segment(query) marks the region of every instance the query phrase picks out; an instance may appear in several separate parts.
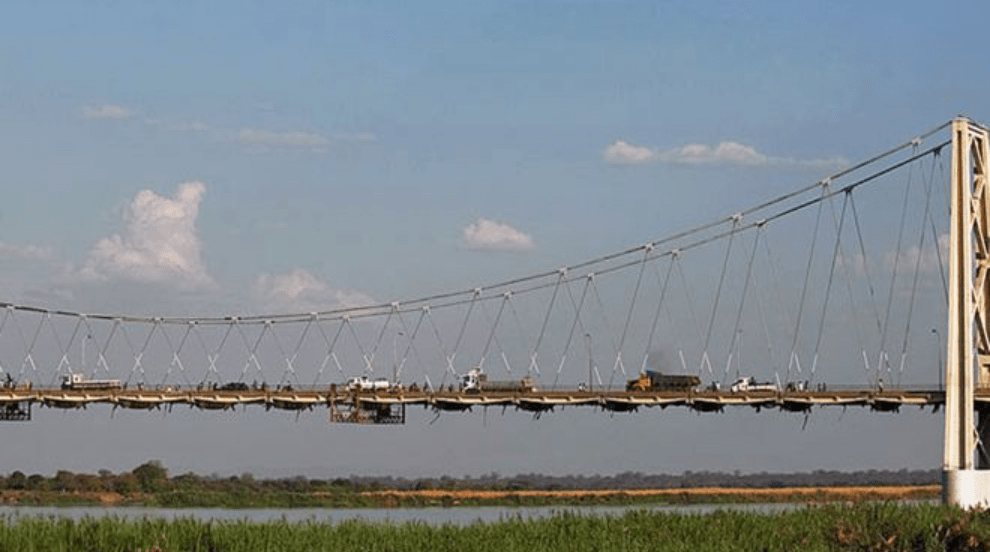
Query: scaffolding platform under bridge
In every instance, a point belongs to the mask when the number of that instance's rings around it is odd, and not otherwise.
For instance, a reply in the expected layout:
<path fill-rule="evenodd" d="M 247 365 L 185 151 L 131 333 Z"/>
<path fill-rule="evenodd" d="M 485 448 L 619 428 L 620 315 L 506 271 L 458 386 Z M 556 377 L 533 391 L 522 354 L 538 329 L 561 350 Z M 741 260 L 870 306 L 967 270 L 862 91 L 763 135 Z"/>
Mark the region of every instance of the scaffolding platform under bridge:
<path fill-rule="evenodd" d="M 20 401 L 18 402 L 10 402 L 0 404 L 0 421 L 31 421 L 31 401 Z"/>
<path fill-rule="evenodd" d="M 405 404 L 397 403 L 387 403 L 365 402 L 356 399 L 348 402 L 331 402 L 329 406 L 329 422 L 336 423 L 379 424 L 405 424 Z"/>

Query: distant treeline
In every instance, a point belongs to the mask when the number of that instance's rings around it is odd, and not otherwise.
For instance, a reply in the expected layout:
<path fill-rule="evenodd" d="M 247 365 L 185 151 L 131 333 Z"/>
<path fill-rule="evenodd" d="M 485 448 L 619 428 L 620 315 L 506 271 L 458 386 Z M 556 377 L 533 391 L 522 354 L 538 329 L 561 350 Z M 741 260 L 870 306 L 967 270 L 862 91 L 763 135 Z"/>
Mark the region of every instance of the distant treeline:
<path fill-rule="evenodd" d="M 433 489 L 458 490 L 562 490 L 657 489 L 708 487 L 764 488 L 822 486 L 861 486 L 925 485 L 938 484 L 941 476 L 939 470 L 876 470 L 849 472 L 819 470 L 799 473 L 771 473 L 763 472 L 751 474 L 687 471 L 678 475 L 625 472 L 613 475 L 579 475 L 557 476 L 538 474 L 523 474 L 504 476 L 494 473 L 477 477 L 408 478 L 384 476 L 352 476 L 330 479 L 314 479 L 301 476 L 271 479 L 259 479 L 248 473 L 237 476 L 199 475 L 192 473 L 170 476 L 167 469 L 157 460 L 144 463 L 128 472 L 116 474 L 108 470 L 101 470 L 96 474 L 75 473 L 61 469 L 51 478 L 38 474 L 27 475 L 18 470 L 0 478 L 0 489 L 11 490 L 77 492 L 153 493 L 202 491 L 228 493 L 341 493 L 395 489 L 400 490 Z"/>
<path fill-rule="evenodd" d="M 921 485 L 940 484 L 941 470 L 911 470 L 903 469 L 898 471 L 876 470 L 849 472 L 819 470 L 799 473 L 763 473 L 747 474 L 703 471 L 699 472 L 687 471 L 680 474 L 648 474 L 628 471 L 613 475 L 578 475 L 556 476 L 531 473 L 504 476 L 494 473 L 478 477 L 454 478 L 450 477 L 409 479 L 388 477 L 369 477 L 351 476 L 347 480 L 354 488 L 403 489 L 431 488 L 444 489 L 545 490 L 604 490 L 692 488 L 700 487 L 763 488 L 825 486 L 862 486 Z"/>

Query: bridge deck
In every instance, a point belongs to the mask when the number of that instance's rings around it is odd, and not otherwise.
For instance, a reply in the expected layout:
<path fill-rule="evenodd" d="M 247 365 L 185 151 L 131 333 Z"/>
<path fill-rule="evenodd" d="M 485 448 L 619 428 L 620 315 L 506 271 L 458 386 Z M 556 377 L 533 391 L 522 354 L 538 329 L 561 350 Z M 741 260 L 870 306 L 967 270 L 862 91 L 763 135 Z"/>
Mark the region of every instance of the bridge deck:
<path fill-rule="evenodd" d="M 383 406 L 392 405 L 422 405 L 440 410 L 461 411 L 476 406 L 511 406 L 525 411 L 540 412 L 560 406 L 595 406 L 612 411 L 630 411 L 642 406 L 683 406 L 701 411 L 720 411 L 727 406 L 748 406 L 756 408 L 778 408 L 789 411 L 805 411 L 816 405 L 831 406 L 862 406 L 881 411 L 895 411 L 902 405 L 941 406 L 946 398 L 943 391 L 932 389 L 854 389 L 802 391 L 621 391 L 554 390 L 550 391 L 468 393 L 452 391 L 401 391 L 355 392 L 331 388 L 296 390 L 210 390 L 165 388 L 72 390 L 57 388 L 0 388 L 0 405 L 29 402 L 49 407 L 68 409 L 81 408 L 93 403 L 132 409 L 154 409 L 165 405 L 182 404 L 206 410 L 226 410 L 238 405 L 255 405 L 285 410 L 300 410 L 320 406 L 349 405 Z M 990 403 L 990 389 L 981 389 L 976 392 L 976 402 Z"/>

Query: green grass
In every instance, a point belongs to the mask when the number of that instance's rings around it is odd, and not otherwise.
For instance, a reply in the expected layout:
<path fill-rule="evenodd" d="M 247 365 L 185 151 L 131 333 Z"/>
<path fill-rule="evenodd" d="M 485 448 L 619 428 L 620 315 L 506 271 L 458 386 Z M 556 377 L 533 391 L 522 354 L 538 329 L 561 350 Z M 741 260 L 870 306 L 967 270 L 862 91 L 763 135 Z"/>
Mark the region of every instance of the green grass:
<path fill-rule="evenodd" d="M 990 512 L 969 512 L 936 505 L 901 505 L 891 503 L 848 506 L 828 505 L 766 515 L 737 511 L 720 511 L 710 514 L 675 514 L 640 510 L 609 518 L 563 513 L 544 519 L 511 518 L 492 523 L 433 526 L 420 522 L 393 524 L 347 521 L 336 523 L 312 521 L 293 523 L 282 520 L 264 522 L 143 519 L 89 518 L 78 520 L 11 515 L 0 519 L 0 552 L 59 551 L 141 552 L 192 551 L 228 552 L 291 551 L 428 551 L 432 552 L 477 551 L 510 552 L 526 550 L 582 552 L 637 551 L 796 551 L 942 551 L 990 550 Z"/>

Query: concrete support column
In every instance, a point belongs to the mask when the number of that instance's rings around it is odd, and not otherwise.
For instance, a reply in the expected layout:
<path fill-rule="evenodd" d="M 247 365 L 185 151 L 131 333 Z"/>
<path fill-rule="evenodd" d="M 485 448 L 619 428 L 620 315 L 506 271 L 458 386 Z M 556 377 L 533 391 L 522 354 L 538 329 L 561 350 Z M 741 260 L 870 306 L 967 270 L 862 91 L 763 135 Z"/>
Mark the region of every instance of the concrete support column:
<path fill-rule="evenodd" d="M 977 443 L 977 469 L 982 470 L 990 470 L 990 406 L 984 405 L 979 405 L 977 409 L 978 428 L 977 433 L 978 438 Z"/>
<path fill-rule="evenodd" d="M 986 385 L 988 381 L 987 361 L 990 357 L 990 277 L 990 192 L 988 188 L 988 130 L 960 117 L 953 121 L 949 262 L 949 310 L 947 340 L 945 424 L 943 465 L 943 501 L 966 508 L 990 506 L 990 455 L 983 444 L 990 446 L 990 408 L 981 407 L 977 424 L 974 390 L 977 385 Z"/>

